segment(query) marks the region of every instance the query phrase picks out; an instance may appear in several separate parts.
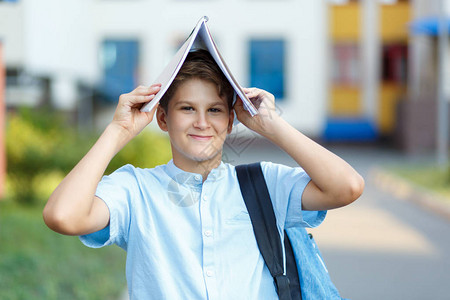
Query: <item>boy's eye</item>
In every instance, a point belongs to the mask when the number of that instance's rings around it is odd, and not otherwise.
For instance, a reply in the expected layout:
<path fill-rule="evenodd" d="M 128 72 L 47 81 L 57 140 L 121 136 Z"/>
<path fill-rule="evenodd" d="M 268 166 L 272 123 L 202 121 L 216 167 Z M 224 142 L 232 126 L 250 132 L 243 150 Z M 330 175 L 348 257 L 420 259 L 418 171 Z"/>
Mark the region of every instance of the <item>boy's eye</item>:
<path fill-rule="evenodd" d="M 210 108 L 209 111 L 215 113 L 221 112 L 221 109 L 219 108 Z"/>
<path fill-rule="evenodd" d="M 184 106 L 180 109 L 188 111 L 192 111 L 193 109 L 193 107 L 189 106 Z"/>

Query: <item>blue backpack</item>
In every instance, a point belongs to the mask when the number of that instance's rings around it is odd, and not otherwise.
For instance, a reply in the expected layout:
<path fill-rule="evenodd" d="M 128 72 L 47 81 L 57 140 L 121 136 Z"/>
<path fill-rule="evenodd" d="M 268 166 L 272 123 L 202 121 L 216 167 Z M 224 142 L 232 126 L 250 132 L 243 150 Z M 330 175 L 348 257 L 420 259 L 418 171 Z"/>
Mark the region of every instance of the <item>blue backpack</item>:
<path fill-rule="evenodd" d="M 308 234 L 304 227 L 294 227 L 285 229 L 284 239 L 286 263 L 286 273 L 284 272 L 282 247 L 271 200 L 260 164 L 260 163 L 236 166 L 236 170 L 241 192 L 248 210 L 259 249 L 274 280 L 279 299 L 284 300 L 342 299 L 331 280 L 318 248 L 311 234 Z"/>

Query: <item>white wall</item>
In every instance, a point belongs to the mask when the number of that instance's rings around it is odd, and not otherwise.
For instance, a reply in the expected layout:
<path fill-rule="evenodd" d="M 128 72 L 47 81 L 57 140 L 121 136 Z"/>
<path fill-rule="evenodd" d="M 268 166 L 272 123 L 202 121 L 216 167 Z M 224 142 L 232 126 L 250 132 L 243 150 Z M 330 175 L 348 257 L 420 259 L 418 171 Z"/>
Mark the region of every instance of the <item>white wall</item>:
<path fill-rule="evenodd" d="M 23 3 L 4 3 L 0 2 L 0 39 L 2 43 L 4 52 L 3 53 L 4 57 L 3 58 L 6 64 L 10 66 L 21 66 L 24 58 L 24 39 L 22 34 L 23 30 Z"/>
<path fill-rule="evenodd" d="M 24 10 L 24 32 L 26 43 L 25 65 L 30 70 L 37 73 L 48 74 L 56 73 L 71 76 L 78 76 L 91 78 L 95 78 L 97 67 L 97 61 L 95 49 L 95 41 L 92 34 L 95 29 L 92 26 L 92 22 L 90 3 L 93 1 L 85 0 L 42 0 L 38 1 L 32 0 L 21 0 L 25 3 Z"/>
<path fill-rule="evenodd" d="M 413 0 L 413 3 L 414 17 L 417 18 L 432 16 L 434 16 L 440 11 L 439 9 L 441 0 Z"/>
<path fill-rule="evenodd" d="M 75 80 L 82 78 L 89 81 L 95 80 L 97 73 L 97 61 L 95 49 L 95 41 L 92 34 L 90 0 L 67 0 L 63 1 L 53 0 L 22 0 L 24 4 L 24 34 L 26 43 L 24 65 L 27 71 L 33 74 L 50 76 L 52 80 L 52 94 L 57 101 L 55 105 L 62 109 L 70 109 L 75 106 L 77 97 L 75 84 Z"/>

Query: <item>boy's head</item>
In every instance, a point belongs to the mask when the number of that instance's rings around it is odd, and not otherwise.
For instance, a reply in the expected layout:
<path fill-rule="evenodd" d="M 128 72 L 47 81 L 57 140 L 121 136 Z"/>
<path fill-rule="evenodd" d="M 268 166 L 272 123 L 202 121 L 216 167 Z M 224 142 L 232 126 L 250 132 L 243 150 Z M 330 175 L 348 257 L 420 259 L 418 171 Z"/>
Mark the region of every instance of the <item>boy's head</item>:
<path fill-rule="evenodd" d="M 215 165 L 220 160 L 225 139 L 232 129 L 234 114 L 232 110 L 232 103 L 234 91 L 218 66 L 207 51 L 196 51 L 189 54 L 171 86 L 162 98 L 156 114 L 158 125 L 164 131 L 168 132 L 171 144 L 173 160 L 178 167 L 186 170 L 190 169 L 189 165 L 201 163 L 205 165 Z"/>
<path fill-rule="evenodd" d="M 174 95 L 181 84 L 191 79 L 198 79 L 210 82 L 217 86 L 217 91 L 219 96 L 227 101 L 229 110 L 232 109 L 234 93 L 233 88 L 209 52 L 205 50 L 199 50 L 188 53 L 186 59 L 174 80 L 160 101 L 160 105 L 167 113 L 168 109 L 168 103 Z"/>

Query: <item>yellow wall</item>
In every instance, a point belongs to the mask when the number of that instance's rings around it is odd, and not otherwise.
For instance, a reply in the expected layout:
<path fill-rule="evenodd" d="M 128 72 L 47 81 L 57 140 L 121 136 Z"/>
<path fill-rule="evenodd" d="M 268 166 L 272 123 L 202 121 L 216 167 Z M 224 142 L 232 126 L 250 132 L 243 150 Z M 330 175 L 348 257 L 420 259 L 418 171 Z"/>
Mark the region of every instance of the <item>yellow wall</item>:
<path fill-rule="evenodd" d="M 396 84 L 385 83 L 380 85 L 377 116 L 378 114 L 377 123 L 380 133 L 385 134 L 392 133 L 395 128 L 396 116 L 396 107 L 398 102 L 405 92 L 406 88 Z M 362 111 L 361 102 L 361 89 L 357 87 L 343 86 L 332 86 L 330 93 L 330 109 L 329 113 L 333 116 L 360 116 Z"/>
<path fill-rule="evenodd" d="M 347 40 L 355 41 L 359 40 L 361 24 L 360 23 L 360 7 L 359 3 L 349 3 L 346 5 L 330 5 L 330 20 L 329 24 L 330 28 L 329 31 L 331 35 L 332 40 L 337 41 L 349 41 Z"/>
<path fill-rule="evenodd" d="M 381 134 L 387 134 L 392 133 L 395 128 L 396 116 L 396 110 L 397 104 L 403 94 L 404 95 L 406 88 L 401 86 L 397 84 L 391 84 L 385 83 L 380 86 L 379 94 L 378 117 L 378 127 Z"/>
<path fill-rule="evenodd" d="M 352 2 L 345 5 L 329 5 L 329 15 L 330 19 L 329 26 L 330 37 L 333 42 L 346 42 L 359 43 L 361 26 L 360 17 L 360 13 L 361 11 L 359 3 Z M 354 86 L 336 85 L 330 88 L 329 113 L 334 116 L 358 116 L 361 112 L 361 92 L 359 88 Z"/>
<path fill-rule="evenodd" d="M 361 26 L 360 17 L 361 12 L 360 3 L 356 2 L 352 2 L 345 5 L 330 5 L 330 15 L 329 30 L 332 40 L 337 41 L 359 40 Z M 411 20 L 411 4 L 407 2 L 400 2 L 390 5 L 380 5 L 380 18 L 379 22 L 380 26 L 380 33 L 382 41 L 401 40 L 408 39 L 408 24 Z"/>
<path fill-rule="evenodd" d="M 356 116 L 360 115 L 361 111 L 361 92 L 358 87 L 342 86 L 335 86 L 331 88 L 330 97 L 330 113 L 334 116 Z"/>
<path fill-rule="evenodd" d="M 381 5 L 380 14 L 380 32 L 382 41 L 385 42 L 402 40 L 406 40 L 408 37 L 408 24 L 411 20 L 411 7 L 410 3 L 406 2 L 400 2 L 393 5 Z"/>

